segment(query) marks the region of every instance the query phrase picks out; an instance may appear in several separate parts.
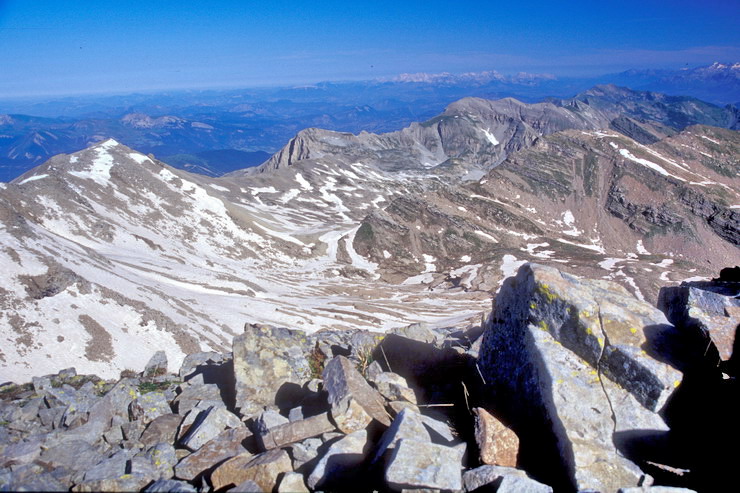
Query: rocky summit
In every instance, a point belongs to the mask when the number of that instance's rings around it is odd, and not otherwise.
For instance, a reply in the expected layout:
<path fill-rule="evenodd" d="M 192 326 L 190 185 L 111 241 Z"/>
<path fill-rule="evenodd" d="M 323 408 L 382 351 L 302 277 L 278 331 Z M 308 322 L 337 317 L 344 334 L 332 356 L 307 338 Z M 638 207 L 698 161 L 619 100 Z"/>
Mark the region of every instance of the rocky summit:
<path fill-rule="evenodd" d="M 611 281 L 584 279 L 547 266 L 527 263 L 505 280 L 482 324 L 460 329 L 417 324 L 380 333 L 363 330 L 324 330 L 313 333 L 249 323 L 233 340 L 233 351 L 188 354 L 178 373 L 169 373 L 165 353 L 156 353 L 143 372 L 124 371 L 119 379 L 105 380 L 70 368 L 20 384 L 0 386 L 0 490 L 5 491 L 324 491 L 561 491 L 646 492 L 717 491 L 734 481 L 733 455 L 715 442 L 738 439 L 738 391 L 733 351 L 727 356 L 722 337 L 712 336 L 738 324 L 740 282 L 720 280 L 664 288 L 660 295 L 663 312 Z"/>
<path fill-rule="evenodd" d="M 715 443 L 734 444 L 738 437 L 736 332 L 740 321 L 740 280 L 734 267 L 740 257 L 740 147 L 736 108 L 600 85 L 571 99 L 528 104 L 515 100 L 461 99 L 434 118 L 388 134 L 353 134 L 310 128 L 300 132 L 262 165 L 215 178 L 181 171 L 112 139 L 101 139 L 78 153 L 60 154 L 0 188 L 0 490 L 145 491 L 602 491 L 716 491 L 733 483 L 733 457 Z"/>

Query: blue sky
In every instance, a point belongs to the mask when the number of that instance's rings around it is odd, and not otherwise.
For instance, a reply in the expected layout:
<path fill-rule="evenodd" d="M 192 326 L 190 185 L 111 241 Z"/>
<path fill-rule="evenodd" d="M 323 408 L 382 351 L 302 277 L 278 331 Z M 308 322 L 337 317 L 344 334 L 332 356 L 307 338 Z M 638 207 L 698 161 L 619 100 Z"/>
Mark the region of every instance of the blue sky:
<path fill-rule="evenodd" d="M 370 79 L 412 72 L 456 72 L 495 70 L 508 74 L 523 71 L 563 76 L 604 74 L 634 68 L 674 68 L 740 61 L 740 0 L 587 2 L 583 1 L 466 1 L 337 1 L 293 2 L 277 0 L 251 1 L 70 1 L 0 0 L 0 97 L 32 95 L 112 92 L 123 93 L 146 90 L 296 84 L 328 80 Z"/>

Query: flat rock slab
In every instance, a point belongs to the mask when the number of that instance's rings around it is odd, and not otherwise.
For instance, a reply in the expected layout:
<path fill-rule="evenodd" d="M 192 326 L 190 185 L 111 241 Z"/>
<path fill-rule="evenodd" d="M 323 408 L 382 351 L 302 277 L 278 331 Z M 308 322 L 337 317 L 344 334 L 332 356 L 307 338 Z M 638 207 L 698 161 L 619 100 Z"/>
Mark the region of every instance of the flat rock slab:
<path fill-rule="evenodd" d="M 226 430 L 205 444 L 196 451 L 180 460 L 174 468 L 176 477 L 182 479 L 191 481 L 196 479 L 201 474 L 218 465 L 225 460 L 247 452 L 242 444 L 251 434 L 246 427 L 235 428 L 237 429 Z"/>
<path fill-rule="evenodd" d="M 350 433 L 363 429 L 374 419 L 387 426 L 391 423 L 390 417 L 384 408 L 384 400 L 378 392 L 372 388 L 347 357 L 335 356 L 326 366 L 323 372 L 324 388 L 328 393 L 328 400 L 331 407 L 331 414 L 338 428 L 345 433 Z"/>
<path fill-rule="evenodd" d="M 389 487 L 397 491 L 404 489 L 421 489 L 459 490 L 462 488 L 461 455 L 457 449 L 415 440 L 403 439 L 398 442 L 385 470 L 385 479 Z"/>

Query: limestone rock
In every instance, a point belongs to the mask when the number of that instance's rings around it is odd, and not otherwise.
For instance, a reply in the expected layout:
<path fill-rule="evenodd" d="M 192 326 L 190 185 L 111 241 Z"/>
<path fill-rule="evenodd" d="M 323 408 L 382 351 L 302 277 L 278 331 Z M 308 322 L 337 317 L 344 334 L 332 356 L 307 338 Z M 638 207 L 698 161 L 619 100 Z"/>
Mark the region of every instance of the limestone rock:
<path fill-rule="evenodd" d="M 131 402 L 129 406 L 129 414 L 132 421 L 138 420 L 148 424 L 156 418 L 162 415 L 172 413 L 167 399 L 163 393 L 159 392 L 149 392 L 138 397 Z"/>
<path fill-rule="evenodd" d="M 145 446 L 151 446 L 160 442 L 166 442 L 171 443 L 175 442 L 177 430 L 184 417 L 173 413 L 168 413 L 159 416 L 152 420 L 142 434 L 139 439 Z"/>
<path fill-rule="evenodd" d="M 263 325 L 247 324 L 244 329 L 244 333 L 235 337 L 233 341 L 233 361 L 236 384 L 236 407 L 242 415 L 247 416 L 258 412 L 265 406 L 274 404 L 276 391 L 286 383 L 302 384 L 311 378 L 309 365 L 306 356 L 311 349 L 305 334 L 301 331 Z"/>
<path fill-rule="evenodd" d="M 215 469 L 211 476 L 211 481 L 214 489 L 218 490 L 230 484 L 237 485 L 247 480 L 251 480 L 258 484 L 261 491 L 272 491 L 276 485 L 278 476 L 282 473 L 292 472 L 290 457 L 284 450 L 276 449 L 254 456 L 248 453 L 239 455 L 228 460 Z"/>
<path fill-rule="evenodd" d="M 197 493 L 198 490 L 192 485 L 186 482 L 172 479 L 160 479 L 148 486 L 142 491 L 145 493 Z"/>
<path fill-rule="evenodd" d="M 212 439 L 201 447 L 196 451 L 180 460 L 175 467 L 175 476 L 181 479 L 192 481 L 196 479 L 199 475 L 225 460 L 247 452 L 242 444 L 250 434 L 246 427 L 241 427 L 233 429 L 227 430 Z"/>
<path fill-rule="evenodd" d="M 423 488 L 447 490 L 458 490 L 462 489 L 461 456 L 458 451 L 452 448 L 408 439 L 403 439 L 398 442 L 385 470 L 385 479 L 388 485 L 394 490 Z"/>
<path fill-rule="evenodd" d="M 303 475 L 295 472 L 285 473 L 278 486 L 277 491 L 279 493 L 308 493 L 309 491 L 305 484 Z"/>
<path fill-rule="evenodd" d="M 679 286 L 661 288 L 658 301 L 658 306 L 673 324 L 687 331 L 695 331 L 699 339 L 698 343 L 709 344 L 714 347 L 720 360 L 727 362 L 732 357 L 737 328 L 740 323 L 740 282 L 716 281 L 707 282 L 684 282 Z"/>
<path fill-rule="evenodd" d="M 409 409 L 403 409 L 393 421 L 390 427 L 384 433 L 378 445 L 376 454 L 373 459 L 373 463 L 377 461 L 389 451 L 393 450 L 400 439 L 410 439 L 424 442 L 431 443 L 431 438 L 419 414 Z"/>
<path fill-rule="evenodd" d="M 312 490 L 319 488 L 343 489 L 348 486 L 343 482 L 358 477 L 358 467 L 365 461 L 368 444 L 368 439 L 366 430 L 360 430 L 347 435 L 333 443 L 319 461 L 307 479 L 308 487 Z"/>
<path fill-rule="evenodd" d="M 501 480 L 498 486 L 497 493 L 552 493 L 553 489 L 549 486 L 541 483 L 530 478 L 517 475 L 504 475 Z"/>
<path fill-rule="evenodd" d="M 375 385 L 379 393 L 389 401 L 406 401 L 417 405 L 417 399 L 415 393 L 408 385 L 406 379 L 396 373 L 388 372 L 383 372 L 371 380 Z"/>
<path fill-rule="evenodd" d="M 301 420 L 290 422 L 271 428 L 265 433 L 258 436 L 262 446 L 265 450 L 282 447 L 289 444 L 297 442 L 335 430 L 336 426 L 330 421 L 327 412 Z"/>
<path fill-rule="evenodd" d="M 509 467 L 484 465 L 464 472 L 462 478 L 464 489 L 467 493 L 473 491 L 488 485 L 492 485 L 506 475 L 511 475 L 523 477 L 527 477 L 526 473 L 522 470 Z"/>
<path fill-rule="evenodd" d="M 482 341 L 478 363 L 485 379 L 499 396 L 508 396 L 496 406 L 525 442 L 520 433 L 526 433 L 528 440 L 553 443 L 552 450 L 544 447 L 531 451 L 534 456 L 543 454 L 532 462 L 543 465 L 553 460 L 561 461 L 561 476 L 552 480 L 560 487 L 614 491 L 621 486 L 636 485 L 642 475 L 638 467 L 617 453 L 614 443 L 614 428 L 624 431 L 638 430 L 645 423 L 651 423 L 661 431 L 667 429 L 655 412 L 660 410 L 682 379 L 682 373 L 660 359 L 670 359 L 676 332 L 658 309 L 636 299 L 620 286 L 611 282 L 582 280 L 548 267 L 525 263 L 516 276 L 505 281 L 497 297 L 494 310 Z M 617 414 L 619 421 L 614 424 L 610 402 L 618 402 L 627 407 Z M 621 421 L 624 416 L 638 417 L 635 423 Z M 601 384 L 609 379 L 617 385 Z M 552 427 L 544 423 L 558 423 Z"/>
<path fill-rule="evenodd" d="M 293 460 L 293 470 L 303 472 L 304 466 L 307 468 L 313 465 L 319 454 L 319 449 L 324 442 L 319 438 L 309 438 L 301 442 L 292 444 L 291 449 Z"/>
<path fill-rule="evenodd" d="M 290 422 L 289 420 L 274 410 L 266 410 L 261 413 L 255 422 L 254 427 L 255 432 L 261 435 L 268 433 L 271 429 Z"/>
<path fill-rule="evenodd" d="M 345 433 L 351 433 L 364 428 L 374 419 L 387 426 L 390 425 L 390 418 L 384 407 L 384 402 L 379 393 L 372 388 L 346 357 L 336 356 L 326 366 L 323 373 L 324 388 L 328 393 L 328 400 L 331 406 L 331 414 L 338 428 Z"/>
<path fill-rule="evenodd" d="M 188 431 L 187 435 L 182 438 L 181 444 L 185 447 L 193 451 L 197 450 L 207 442 L 215 437 L 228 428 L 237 428 L 245 425 L 236 416 L 223 408 L 208 408 L 210 409 L 201 414 Z"/>
<path fill-rule="evenodd" d="M 165 375 L 167 373 L 168 365 L 167 357 L 165 352 L 160 350 L 155 352 L 146 365 L 142 376 L 146 378 L 151 378 Z"/>
<path fill-rule="evenodd" d="M 473 411 L 476 417 L 475 424 L 475 437 L 479 450 L 481 463 L 489 465 L 496 465 L 515 468 L 517 464 L 517 456 L 519 449 L 519 440 L 516 434 L 483 408 L 474 408 Z"/>

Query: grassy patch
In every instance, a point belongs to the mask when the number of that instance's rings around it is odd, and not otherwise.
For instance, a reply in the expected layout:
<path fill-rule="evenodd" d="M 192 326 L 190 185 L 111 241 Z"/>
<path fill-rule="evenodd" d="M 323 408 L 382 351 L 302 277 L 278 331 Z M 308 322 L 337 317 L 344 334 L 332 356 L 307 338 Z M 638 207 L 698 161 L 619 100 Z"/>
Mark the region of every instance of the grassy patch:
<path fill-rule="evenodd" d="M 152 392 L 159 392 L 164 391 L 170 387 L 175 382 L 165 381 L 163 382 L 143 382 L 138 385 L 139 392 L 142 394 L 146 394 Z"/>

